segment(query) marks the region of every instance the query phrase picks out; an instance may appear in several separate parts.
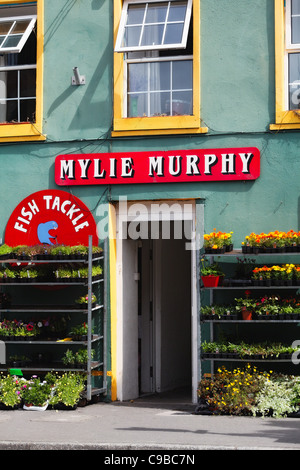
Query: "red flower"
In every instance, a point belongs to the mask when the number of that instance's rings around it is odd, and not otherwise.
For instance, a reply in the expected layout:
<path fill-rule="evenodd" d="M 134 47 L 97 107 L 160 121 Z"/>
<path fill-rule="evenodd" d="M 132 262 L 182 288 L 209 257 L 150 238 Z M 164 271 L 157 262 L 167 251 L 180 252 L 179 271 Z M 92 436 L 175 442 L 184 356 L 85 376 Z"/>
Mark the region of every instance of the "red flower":
<path fill-rule="evenodd" d="M 31 324 L 27 324 L 26 328 L 28 332 L 29 331 L 32 331 L 33 329 L 33 325 Z"/>

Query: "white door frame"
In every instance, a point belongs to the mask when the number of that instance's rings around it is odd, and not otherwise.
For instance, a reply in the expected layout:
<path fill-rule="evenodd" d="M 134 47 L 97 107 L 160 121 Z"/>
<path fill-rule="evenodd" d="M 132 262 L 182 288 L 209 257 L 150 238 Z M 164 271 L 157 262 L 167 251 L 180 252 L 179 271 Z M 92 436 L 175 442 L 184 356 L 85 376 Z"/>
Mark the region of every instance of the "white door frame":
<path fill-rule="evenodd" d="M 121 401 L 131 398 L 137 398 L 126 396 L 124 384 L 126 380 L 132 380 L 123 371 L 123 361 L 124 349 L 126 345 L 123 340 L 123 329 L 124 325 L 123 310 L 123 276 L 126 276 L 126 267 L 123 268 L 122 262 L 124 242 L 127 237 L 127 223 L 132 222 L 157 221 L 161 220 L 170 221 L 170 210 L 171 208 L 172 220 L 185 220 L 191 222 L 192 233 L 197 234 L 196 243 L 198 238 L 198 221 L 196 219 L 196 205 L 195 200 L 171 200 L 149 201 L 135 201 L 128 202 L 125 198 L 120 200 L 116 207 L 116 258 L 117 274 L 116 272 L 117 298 L 116 306 L 117 312 L 117 335 L 116 339 L 117 349 L 116 379 L 117 383 L 117 399 Z M 199 377 L 199 368 L 198 347 L 199 343 L 198 306 L 197 258 L 197 251 L 188 247 L 191 251 L 191 337 L 192 377 L 192 402 L 197 404 L 197 392 Z M 156 349 L 160 348 L 160 339 L 159 332 L 156 332 Z M 154 299 L 157 309 L 156 314 L 160 315 L 159 303 L 159 299 Z M 157 385 L 159 386 L 158 370 L 156 376 Z M 187 243 L 187 245 L 193 245 L 193 243 Z"/>

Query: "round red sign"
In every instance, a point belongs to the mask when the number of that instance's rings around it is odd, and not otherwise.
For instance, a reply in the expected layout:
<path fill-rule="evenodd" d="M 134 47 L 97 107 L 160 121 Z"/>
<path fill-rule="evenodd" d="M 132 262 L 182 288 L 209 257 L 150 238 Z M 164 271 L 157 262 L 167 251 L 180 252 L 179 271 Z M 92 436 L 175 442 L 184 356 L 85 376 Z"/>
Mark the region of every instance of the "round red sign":
<path fill-rule="evenodd" d="M 92 214 L 88 208 L 81 200 L 65 191 L 57 190 L 44 190 L 32 194 L 23 200 L 15 209 L 11 215 L 7 224 L 5 234 L 5 243 L 12 247 L 20 245 L 32 246 L 38 244 L 47 244 L 52 245 L 59 244 L 71 246 L 78 245 L 88 246 L 89 236 L 92 235 L 93 245 L 98 245 L 98 240 L 96 224 Z"/>

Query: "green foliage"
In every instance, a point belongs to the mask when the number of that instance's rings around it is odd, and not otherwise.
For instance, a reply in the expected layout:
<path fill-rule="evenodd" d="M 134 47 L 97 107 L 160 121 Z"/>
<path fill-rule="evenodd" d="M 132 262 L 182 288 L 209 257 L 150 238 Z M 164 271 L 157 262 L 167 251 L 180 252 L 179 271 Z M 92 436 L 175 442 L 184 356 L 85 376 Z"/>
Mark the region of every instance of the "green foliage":
<path fill-rule="evenodd" d="M 21 387 L 22 383 L 16 377 L 8 375 L 9 376 L 4 376 L 1 372 L 0 381 L 0 403 L 8 407 L 14 407 L 20 404 L 22 396 L 21 395 Z"/>
<path fill-rule="evenodd" d="M 69 372 L 64 374 L 60 377 L 58 377 L 54 385 L 54 392 L 49 402 L 51 405 L 55 405 L 62 404 L 66 406 L 72 407 L 78 404 L 79 401 L 85 388 L 84 377 L 77 373 Z"/>
<path fill-rule="evenodd" d="M 219 267 L 218 263 L 209 264 L 209 263 L 206 259 L 202 259 L 201 262 L 201 268 L 200 266 L 202 276 L 212 275 L 219 276 L 224 274 L 220 267 Z"/>
<path fill-rule="evenodd" d="M 50 398 L 51 387 L 47 381 L 42 381 L 36 376 L 32 376 L 31 380 L 28 381 L 22 385 L 22 397 L 25 404 L 26 405 L 40 406 L 44 406 Z"/>
<path fill-rule="evenodd" d="M 263 417 L 268 416 L 275 418 L 281 418 L 300 410 L 300 377 L 289 376 L 280 374 L 276 375 L 273 371 L 265 372 L 261 372 L 254 366 L 247 365 L 244 369 L 237 368 L 232 371 L 228 371 L 225 367 L 219 368 L 213 378 L 206 377 L 201 380 L 199 384 L 198 393 L 199 398 L 205 401 L 211 411 L 217 414 L 248 415 L 261 416 Z"/>

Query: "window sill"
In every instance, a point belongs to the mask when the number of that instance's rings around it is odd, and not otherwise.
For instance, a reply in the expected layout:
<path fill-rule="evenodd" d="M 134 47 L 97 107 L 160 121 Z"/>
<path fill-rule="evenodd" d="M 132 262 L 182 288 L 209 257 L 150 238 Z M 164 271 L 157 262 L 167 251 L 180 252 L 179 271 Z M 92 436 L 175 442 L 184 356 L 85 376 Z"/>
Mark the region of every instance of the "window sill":
<path fill-rule="evenodd" d="M 158 129 L 144 130 L 140 130 L 112 131 L 111 136 L 113 137 L 132 136 L 163 135 L 186 134 L 200 134 L 209 132 L 207 127 L 200 127 L 198 128 L 191 128 L 169 129 Z"/>
<path fill-rule="evenodd" d="M 299 114 L 292 110 L 286 111 L 281 110 L 276 113 L 276 121 L 274 124 L 270 124 L 270 130 L 276 130 L 276 131 L 288 129 L 300 129 L 300 111 L 299 109 Z"/>
<path fill-rule="evenodd" d="M 200 126 L 200 117 L 191 115 L 191 116 L 184 115 L 184 116 L 161 117 L 117 118 L 114 119 L 114 129 L 111 136 L 150 135 L 183 134 L 198 133 L 207 133 L 209 128 Z"/>
<path fill-rule="evenodd" d="M 290 123 L 283 123 L 279 124 L 270 124 L 269 129 L 272 130 L 277 131 L 281 131 L 293 129 L 300 129 L 300 123 L 294 123 L 296 124 Z"/>
<path fill-rule="evenodd" d="M 0 142 L 17 141 L 42 141 L 46 140 L 46 136 L 42 134 L 39 130 L 38 124 L 33 125 L 33 124 L 24 123 L 14 124 L 4 123 L 0 125 Z"/>

